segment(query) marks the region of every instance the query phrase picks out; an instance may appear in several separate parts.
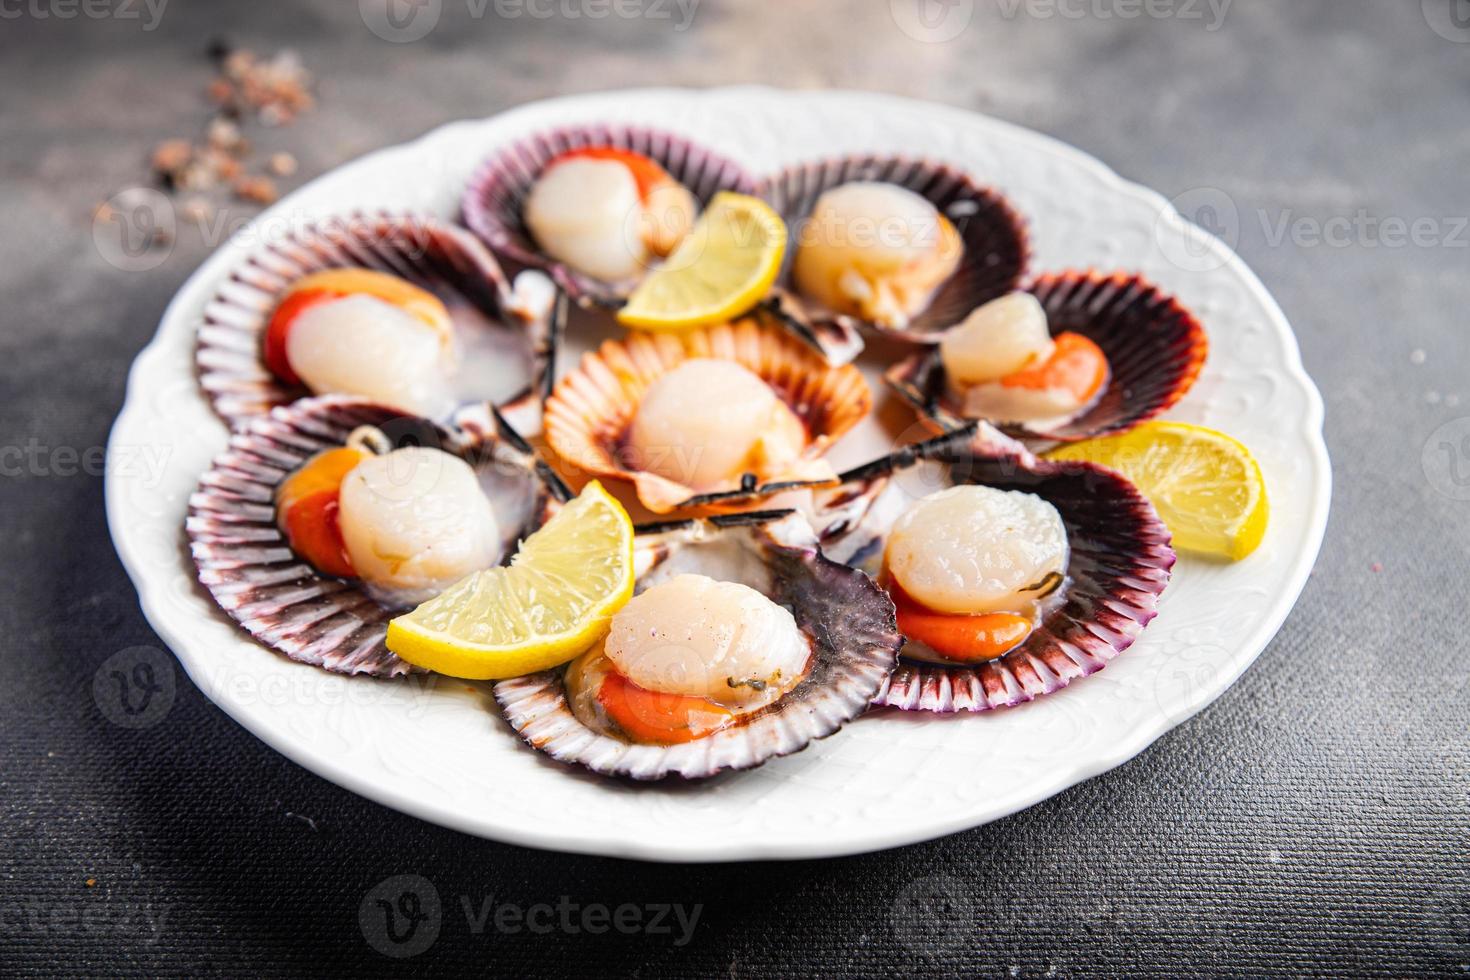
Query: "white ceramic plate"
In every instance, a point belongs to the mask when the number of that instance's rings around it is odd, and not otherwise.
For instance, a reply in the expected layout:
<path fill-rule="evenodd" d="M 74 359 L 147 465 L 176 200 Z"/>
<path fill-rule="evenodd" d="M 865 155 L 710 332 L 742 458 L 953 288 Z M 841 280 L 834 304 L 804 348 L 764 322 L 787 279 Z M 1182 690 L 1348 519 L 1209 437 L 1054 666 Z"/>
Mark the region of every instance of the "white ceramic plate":
<path fill-rule="evenodd" d="M 107 474 L 106 499 L 112 535 L 149 620 L 206 695 L 271 746 L 312 771 L 373 800 L 468 833 L 531 846 L 666 861 L 802 858 L 849 854 L 915 842 L 979 825 L 1019 810 L 1125 761 L 1220 695 L 1259 654 L 1290 611 L 1314 563 L 1327 519 L 1330 482 L 1319 394 L 1304 372 L 1289 324 L 1254 275 L 1222 244 L 1186 223 L 1161 196 L 1121 179 L 1094 159 L 1051 139 L 967 112 L 867 93 L 796 93 L 742 87 L 708 92 L 644 89 L 536 103 L 487 120 L 457 123 L 341 167 L 280 202 L 213 255 L 179 291 L 131 372 L 126 403 L 112 432 L 109 458 L 161 461 L 162 469 L 115 465 Z M 439 678 L 390 682 L 333 676 L 287 660 L 248 639 L 197 584 L 182 533 L 188 495 L 227 435 L 195 383 L 192 353 L 204 303 L 224 274 L 262 241 L 307 220 L 366 207 L 415 208 L 454 218 L 467 175 L 496 146 L 553 124 L 602 120 L 642 122 L 688 134 L 761 173 L 804 159 L 855 151 L 917 153 L 964 166 L 1009 195 L 1031 222 L 1037 270 L 1092 266 L 1140 271 L 1177 295 L 1200 316 L 1211 336 L 1211 358 L 1197 386 L 1169 416 L 1220 428 L 1242 438 L 1259 456 L 1274 509 L 1266 542 L 1250 560 L 1230 567 L 1182 558 L 1155 620 L 1136 645 L 1102 672 L 1029 705 L 972 716 L 937 717 L 891 713 L 865 717 L 795 756 L 696 786 L 628 786 L 570 772 L 521 745 L 497 714 L 487 686 Z M 840 448 L 838 463 L 853 463 L 885 451 L 912 419 L 890 405 Z"/>

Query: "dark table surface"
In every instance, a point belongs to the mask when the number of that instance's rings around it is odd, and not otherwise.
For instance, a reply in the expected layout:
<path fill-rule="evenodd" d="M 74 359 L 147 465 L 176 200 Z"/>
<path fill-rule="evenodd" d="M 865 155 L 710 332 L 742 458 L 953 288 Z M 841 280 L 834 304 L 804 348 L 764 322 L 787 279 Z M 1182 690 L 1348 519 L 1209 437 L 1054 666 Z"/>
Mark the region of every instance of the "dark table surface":
<path fill-rule="evenodd" d="M 0 4 L 0 375 L 3 379 L 0 640 L 0 971 L 41 975 L 480 972 L 497 975 L 780 976 L 814 973 L 1048 976 L 1102 974 L 1456 974 L 1470 969 L 1470 699 L 1466 646 L 1470 540 L 1470 231 L 1470 5 L 1463 0 L 1215 0 L 925 0 L 930 21 L 914 21 L 911 1 L 761 3 L 420 2 L 441 19 L 421 41 L 389 44 L 368 29 L 358 4 L 14 0 Z M 634 85 L 751 83 L 888 90 L 981 110 L 1061 137 L 1169 196 L 1221 190 L 1239 210 L 1238 248 L 1287 310 L 1324 397 L 1336 482 L 1327 543 L 1298 607 L 1257 664 L 1219 701 L 1128 764 L 1002 822 L 926 844 L 844 860 L 739 866 L 654 866 L 535 852 L 469 838 L 375 806 L 283 760 L 210 705 L 178 670 L 173 706 L 151 727 L 119 727 L 92 691 L 99 665 L 123 648 L 158 646 L 108 540 L 98 463 L 132 357 L 150 337 L 167 300 L 211 247 L 203 235 L 183 233 L 157 268 L 131 272 L 110 264 L 92 236 L 94 204 L 141 182 L 155 142 L 200 131 L 211 37 L 263 50 L 293 46 L 323 82 L 319 109 L 293 128 L 251 131 L 265 149 L 289 148 L 303 164 L 288 186 L 368 150 L 546 95 Z M 590 935 L 556 923 L 549 935 L 474 927 L 485 907 L 679 905 L 700 915 L 689 932 Z M 428 878 L 441 898 L 438 940 L 412 961 L 380 956 L 358 921 L 381 881 L 403 873 Z"/>

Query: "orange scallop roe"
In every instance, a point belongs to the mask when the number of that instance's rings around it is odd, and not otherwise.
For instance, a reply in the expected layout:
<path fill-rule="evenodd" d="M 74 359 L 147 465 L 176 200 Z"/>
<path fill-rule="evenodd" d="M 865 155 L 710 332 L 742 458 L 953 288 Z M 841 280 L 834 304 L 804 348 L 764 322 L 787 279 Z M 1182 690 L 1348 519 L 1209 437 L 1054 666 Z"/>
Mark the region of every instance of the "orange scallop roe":
<path fill-rule="evenodd" d="M 961 663 L 979 663 L 999 658 L 1023 642 L 1034 628 L 1030 618 L 1008 613 L 992 613 L 973 615 L 961 615 L 936 611 L 922 605 L 905 591 L 885 570 L 881 582 L 895 604 L 899 630 L 906 638 L 924 644 L 946 658 Z"/>
<path fill-rule="evenodd" d="M 661 165 L 644 155 L 628 150 L 607 146 L 589 146 L 563 152 L 548 162 L 547 167 L 573 159 L 584 159 L 610 161 L 623 164 L 633 176 L 640 199 L 646 200 L 650 192 L 660 184 L 672 179 Z"/>
<path fill-rule="evenodd" d="M 634 741 L 658 744 L 686 743 L 707 736 L 727 726 L 735 718 L 732 711 L 703 697 L 648 691 L 616 672 L 611 670 L 605 677 L 597 695 L 597 700 L 612 721 Z"/>
<path fill-rule="evenodd" d="M 1089 402 L 1099 393 L 1108 380 L 1110 372 L 1108 361 L 1100 347 L 1087 337 L 1073 332 L 1065 332 L 1054 337 L 1054 350 L 1046 361 L 1026 367 L 1000 380 L 1004 387 L 1037 390 L 1067 390 L 1081 405 Z"/>
<path fill-rule="evenodd" d="M 286 384 L 301 384 L 300 379 L 289 363 L 287 352 L 287 338 L 292 326 L 306 309 L 326 301 L 353 295 L 367 295 L 399 307 L 435 331 L 446 346 L 452 343 L 452 323 L 445 305 L 437 296 L 397 276 L 362 268 L 338 268 L 310 274 L 290 284 L 272 314 L 263 339 L 263 358 L 268 369 Z"/>
<path fill-rule="evenodd" d="M 347 475 L 370 454 L 347 446 L 319 452 L 283 481 L 276 494 L 277 520 L 293 552 L 324 573 L 343 578 L 356 578 L 356 572 L 348 554 L 339 523 L 339 501 L 341 484 Z"/>

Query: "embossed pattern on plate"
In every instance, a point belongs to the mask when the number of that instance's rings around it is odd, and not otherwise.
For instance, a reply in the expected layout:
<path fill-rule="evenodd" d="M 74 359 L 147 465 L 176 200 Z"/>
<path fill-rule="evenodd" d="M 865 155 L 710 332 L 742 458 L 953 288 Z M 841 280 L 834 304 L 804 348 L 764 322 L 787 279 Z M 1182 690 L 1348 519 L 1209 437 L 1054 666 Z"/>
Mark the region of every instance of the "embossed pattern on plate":
<path fill-rule="evenodd" d="M 206 695 L 277 750 L 323 776 L 382 803 L 465 832 L 532 846 L 667 861 L 816 857 L 860 852 L 932 838 L 1002 817 L 1125 761 L 1218 696 L 1260 653 L 1287 615 L 1310 571 L 1325 527 L 1330 486 L 1320 397 L 1303 371 L 1289 324 L 1256 278 L 1227 248 L 1187 225 L 1160 195 L 1122 180 L 1100 163 L 1054 140 L 961 110 L 861 93 L 794 93 L 743 87 L 710 91 L 640 90 L 539 102 L 487 120 L 452 124 L 408 145 L 376 152 L 317 179 L 261 216 L 260 229 L 366 206 L 422 210 L 452 219 L 469 173 L 494 149 L 554 125 L 612 119 L 686 133 L 758 174 L 831 153 L 912 151 L 962 166 L 1005 193 L 1030 221 L 1034 270 L 1090 267 L 1137 270 L 1196 312 L 1211 336 L 1211 358 L 1195 387 L 1168 415 L 1240 436 L 1259 457 L 1272 495 L 1273 524 L 1257 555 L 1234 567 L 1181 559 L 1154 621 L 1133 648 L 1102 672 L 1027 706 L 970 716 L 920 717 L 875 712 L 800 753 L 696 787 L 627 787 L 562 770 L 524 748 L 497 715 L 487 686 L 432 678 L 344 679 L 284 660 L 242 633 L 199 586 L 181 540 L 189 492 L 227 437 L 192 373 L 195 334 L 207 297 L 247 252 L 250 235 L 225 245 L 185 284 L 167 310 L 155 339 L 136 360 L 112 445 L 160 447 L 168 460 L 160 480 L 109 473 L 105 492 L 112 535 L 149 619 Z M 923 432 L 906 409 L 886 403 L 833 451 L 834 465 L 853 466 Z M 895 351 L 876 343 L 858 363 L 874 379 Z M 590 340 L 571 338 L 569 357 L 578 356 Z"/>

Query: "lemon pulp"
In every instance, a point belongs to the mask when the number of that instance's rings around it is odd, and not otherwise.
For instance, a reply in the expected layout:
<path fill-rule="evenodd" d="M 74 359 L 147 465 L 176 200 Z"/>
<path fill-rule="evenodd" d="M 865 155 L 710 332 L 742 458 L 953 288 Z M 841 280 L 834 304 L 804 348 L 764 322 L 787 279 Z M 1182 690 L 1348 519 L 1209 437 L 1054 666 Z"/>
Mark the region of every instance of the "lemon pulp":
<path fill-rule="evenodd" d="M 1228 435 L 1205 427 L 1182 422 L 1148 422 L 1126 433 L 1067 445 L 1048 453 L 1050 459 L 1096 462 L 1121 472 L 1152 501 L 1173 535 L 1175 548 L 1236 560 L 1243 559 L 1256 550 L 1263 538 L 1268 523 L 1269 505 L 1264 479 L 1257 461 L 1243 444 Z"/>
<path fill-rule="evenodd" d="M 595 481 L 523 542 L 510 565 L 478 571 L 454 584 L 441 594 L 390 622 L 386 640 L 388 648 L 407 662 L 451 676 L 473 679 L 496 679 L 517 676 L 563 664 L 583 652 L 605 632 L 610 616 L 629 600 L 633 590 L 632 523 L 624 508 Z"/>
<path fill-rule="evenodd" d="M 715 196 L 690 232 L 667 259 L 640 283 L 616 317 L 624 326 L 655 331 L 679 331 L 727 321 L 751 309 L 766 295 L 780 270 L 786 247 L 787 234 L 785 224 L 772 208 L 755 197 L 723 191 Z"/>

